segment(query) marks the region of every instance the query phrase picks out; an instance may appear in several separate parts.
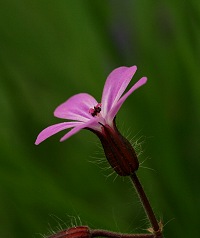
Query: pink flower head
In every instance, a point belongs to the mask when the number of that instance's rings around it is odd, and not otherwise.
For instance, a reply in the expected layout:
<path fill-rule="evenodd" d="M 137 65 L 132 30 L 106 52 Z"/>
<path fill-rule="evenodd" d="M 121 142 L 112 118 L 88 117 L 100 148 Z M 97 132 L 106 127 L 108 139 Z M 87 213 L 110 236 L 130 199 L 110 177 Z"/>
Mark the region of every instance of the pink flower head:
<path fill-rule="evenodd" d="M 64 122 L 49 126 L 40 133 L 37 138 L 35 144 L 37 145 L 51 136 L 63 130 L 71 128 L 73 128 L 63 136 L 60 141 L 64 141 L 82 129 L 89 129 L 97 133 L 102 133 L 104 125 L 113 128 L 113 122 L 116 115 L 122 105 L 128 97 L 130 95 L 139 87 L 146 83 L 147 79 L 146 77 L 143 77 L 137 82 L 124 94 L 123 94 L 131 80 L 137 69 L 136 66 L 128 67 L 124 67 L 115 68 L 109 75 L 104 86 L 102 95 L 101 102 L 97 102 L 95 98 L 87 93 L 83 93 L 77 94 L 71 97 L 65 102 L 56 108 L 54 112 L 54 116 L 59 118 L 66 119 L 71 121 Z"/>

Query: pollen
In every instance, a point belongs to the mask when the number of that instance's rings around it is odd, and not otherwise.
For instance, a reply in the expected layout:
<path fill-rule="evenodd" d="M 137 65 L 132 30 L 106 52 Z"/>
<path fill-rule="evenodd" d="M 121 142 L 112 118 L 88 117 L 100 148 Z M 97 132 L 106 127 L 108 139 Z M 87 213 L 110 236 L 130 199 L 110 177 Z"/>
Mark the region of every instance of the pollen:
<path fill-rule="evenodd" d="M 101 103 L 99 103 L 95 106 L 93 107 L 95 108 L 91 108 L 90 107 L 89 112 L 93 117 L 98 116 L 98 115 L 101 111 Z"/>

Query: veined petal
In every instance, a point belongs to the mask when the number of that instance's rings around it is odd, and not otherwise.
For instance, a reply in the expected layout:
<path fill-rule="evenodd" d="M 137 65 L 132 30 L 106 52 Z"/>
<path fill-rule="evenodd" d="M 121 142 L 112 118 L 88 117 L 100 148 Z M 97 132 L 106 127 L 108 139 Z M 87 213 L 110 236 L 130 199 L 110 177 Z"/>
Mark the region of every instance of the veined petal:
<path fill-rule="evenodd" d="M 51 136 L 61 131 L 69 128 L 76 127 L 83 124 L 83 122 L 62 122 L 64 123 L 60 123 L 52 125 L 46 128 L 42 131 L 41 131 L 36 140 L 35 143 L 37 145 L 39 144 Z"/>
<path fill-rule="evenodd" d="M 73 135 L 78 132 L 82 129 L 86 128 L 90 128 L 94 130 L 100 130 L 101 126 L 98 122 L 98 118 L 94 118 L 89 121 L 85 123 L 82 123 L 72 129 L 60 139 L 61 142 L 67 139 Z"/>
<path fill-rule="evenodd" d="M 112 71 L 107 78 L 103 91 L 101 103 L 102 103 L 102 115 L 105 116 L 109 112 L 119 99 L 122 95 L 130 82 L 137 69 L 137 67 L 136 66 L 128 67 L 122 66 L 124 67 L 120 67 Z"/>
<path fill-rule="evenodd" d="M 93 118 L 91 114 L 89 113 L 89 109 L 92 108 L 97 105 L 97 102 L 94 97 L 86 93 L 79 93 L 81 94 L 77 94 L 71 97 L 65 102 L 56 108 L 54 112 L 54 116 L 60 118 L 73 120 L 85 122 Z"/>
<path fill-rule="evenodd" d="M 114 118 L 121 107 L 122 105 L 129 96 L 137 89 L 143 85 L 147 82 L 147 78 L 146 77 L 142 77 L 139 81 L 134 84 L 129 91 L 122 96 L 117 103 L 116 103 L 108 114 L 106 118 L 106 120 L 113 120 L 113 118 Z"/>

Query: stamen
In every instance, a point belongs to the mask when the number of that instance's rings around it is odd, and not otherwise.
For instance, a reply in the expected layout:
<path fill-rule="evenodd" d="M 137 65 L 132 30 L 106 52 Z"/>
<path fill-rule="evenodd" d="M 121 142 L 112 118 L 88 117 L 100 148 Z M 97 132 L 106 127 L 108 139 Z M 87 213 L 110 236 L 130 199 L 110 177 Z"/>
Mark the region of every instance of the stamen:
<path fill-rule="evenodd" d="M 94 105 L 94 109 L 92 108 L 89 109 L 89 113 L 94 117 L 98 115 L 101 111 L 101 105 L 103 104 L 99 103 L 95 106 Z"/>

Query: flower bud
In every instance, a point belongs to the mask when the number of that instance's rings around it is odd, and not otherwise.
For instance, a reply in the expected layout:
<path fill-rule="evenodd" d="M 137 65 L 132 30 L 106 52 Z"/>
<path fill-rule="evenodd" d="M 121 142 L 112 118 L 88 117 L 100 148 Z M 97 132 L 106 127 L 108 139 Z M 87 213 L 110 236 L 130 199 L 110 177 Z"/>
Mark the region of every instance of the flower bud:
<path fill-rule="evenodd" d="M 104 149 L 105 154 L 108 161 L 117 174 L 121 176 L 128 176 L 135 172 L 139 167 L 139 164 L 137 156 L 134 149 L 130 143 L 126 138 L 121 135 L 117 128 L 114 119 L 113 123 L 113 127 L 110 126 L 106 124 L 107 125 L 102 125 L 102 132 L 94 132 L 99 138 L 101 142 Z"/>
<path fill-rule="evenodd" d="M 90 238 L 91 236 L 89 228 L 86 226 L 79 226 L 77 227 L 73 227 L 59 232 L 49 237 L 50 238 Z"/>

